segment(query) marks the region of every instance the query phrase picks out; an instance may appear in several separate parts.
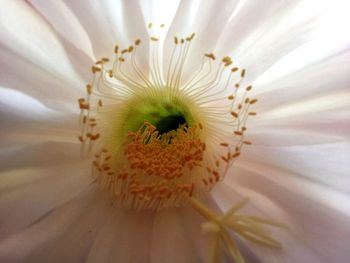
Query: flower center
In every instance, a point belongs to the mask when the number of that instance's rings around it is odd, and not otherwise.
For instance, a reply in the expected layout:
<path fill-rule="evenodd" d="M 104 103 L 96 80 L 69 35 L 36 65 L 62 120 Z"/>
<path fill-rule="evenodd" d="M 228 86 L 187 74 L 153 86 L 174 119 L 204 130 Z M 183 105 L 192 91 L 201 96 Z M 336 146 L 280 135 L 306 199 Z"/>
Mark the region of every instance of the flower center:
<path fill-rule="evenodd" d="M 82 155 L 93 155 L 93 175 L 98 183 L 112 194 L 115 203 L 126 208 L 157 210 L 169 207 L 189 205 L 209 221 L 201 227 L 211 234 L 213 239 L 209 262 L 220 262 L 219 243 L 224 246 L 235 262 L 244 262 L 236 243 L 229 235 L 229 230 L 249 241 L 273 248 L 280 248 L 281 244 L 270 236 L 263 226 L 285 227 L 284 225 L 265 218 L 237 215 L 237 211 L 247 203 L 248 198 L 239 202 L 223 215 L 219 215 L 200 202 L 216 183 L 223 179 L 229 169 L 240 155 L 242 146 L 251 142 L 245 139 L 247 117 L 257 115 L 248 109 L 258 101 L 247 96 L 252 86 L 241 88 L 246 71 L 235 66 L 228 55 L 217 61 L 213 53 L 205 53 L 198 68 L 189 79 L 183 79 L 183 73 L 194 34 L 184 38 L 174 37 L 174 47 L 171 53 L 170 61 L 163 71 L 160 44 L 162 40 L 161 36 L 150 35 L 150 66 L 147 71 L 140 69 L 135 55 L 142 41 L 137 39 L 133 45 L 121 50 L 116 45 L 115 50 L 116 57 L 113 62 L 103 57 L 92 66 L 93 80 L 86 87 L 86 97 L 79 99 L 81 133 L 79 137 Z"/>
<path fill-rule="evenodd" d="M 170 62 L 162 68 L 161 50 L 159 46 L 162 41 L 162 36 L 150 36 L 151 65 L 147 71 L 139 67 L 136 57 L 136 53 L 142 43 L 138 38 L 134 44 L 124 49 L 115 46 L 115 59 L 102 58 L 92 66 L 93 78 L 92 83 L 87 85 L 87 96 L 78 100 L 81 111 L 81 134 L 79 138 L 82 144 L 82 155 L 94 153 L 93 173 L 99 183 L 113 194 L 116 203 L 130 208 L 158 210 L 167 207 L 190 204 L 190 197 L 200 199 L 219 181 L 224 177 L 228 169 L 240 154 L 242 145 L 251 143 L 243 137 L 246 130 L 245 124 L 248 116 L 256 114 L 248 109 L 257 100 L 248 98 L 247 94 L 252 87 L 240 88 L 246 71 L 235 66 L 228 55 L 217 61 L 213 53 L 204 54 L 202 61 L 189 79 L 182 78 L 186 62 L 195 33 L 185 38 L 174 37 L 174 47 L 171 53 Z"/>

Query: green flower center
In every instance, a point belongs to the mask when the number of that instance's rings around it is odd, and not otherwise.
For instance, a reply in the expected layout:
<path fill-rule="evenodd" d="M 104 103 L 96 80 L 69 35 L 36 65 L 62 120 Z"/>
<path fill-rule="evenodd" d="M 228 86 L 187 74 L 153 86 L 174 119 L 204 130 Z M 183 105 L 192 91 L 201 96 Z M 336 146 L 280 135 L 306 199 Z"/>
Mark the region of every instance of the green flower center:
<path fill-rule="evenodd" d="M 126 102 L 126 106 L 121 116 L 124 121 L 122 125 L 117 129 L 117 133 L 124 136 L 129 132 L 136 132 L 143 126 L 145 122 L 148 122 L 154 126 L 160 135 L 175 130 L 183 125 L 190 126 L 194 125 L 197 118 L 196 119 L 190 110 L 187 105 L 193 105 L 193 103 L 188 103 L 185 98 L 180 98 L 163 91 L 158 91 L 157 94 L 153 94 L 135 97 Z"/>
<path fill-rule="evenodd" d="M 156 128 L 159 132 L 161 134 L 169 132 L 173 130 L 175 130 L 181 126 L 186 124 L 186 120 L 184 116 L 180 115 L 169 115 L 159 120 L 155 125 Z"/>

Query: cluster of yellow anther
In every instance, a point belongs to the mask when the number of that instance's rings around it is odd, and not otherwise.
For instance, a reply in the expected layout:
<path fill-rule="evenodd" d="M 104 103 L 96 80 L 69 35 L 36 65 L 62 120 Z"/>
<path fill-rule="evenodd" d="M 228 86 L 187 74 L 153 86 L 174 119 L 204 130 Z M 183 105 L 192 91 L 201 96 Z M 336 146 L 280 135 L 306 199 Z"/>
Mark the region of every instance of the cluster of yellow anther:
<path fill-rule="evenodd" d="M 136 132 L 130 132 L 126 139 L 123 148 L 124 153 L 121 161 L 115 160 L 107 149 L 103 149 L 95 155 L 94 168 L 101 183 L 110 190 L 119 204 L 138 209 L 151 209 L 156 210 L 164 207 L 178 205 L 188 202 L 188 198 L 194 195 L 198 196 L 196 185 L 202 173 L 197 169 L 201 169 L 205 144 L 199 139 L 198 134 L 200 129 L 199 126 L 189 127 L 182 126 L 176 130 L 160 135 L 152 124 L 146 123 Z"/>
<path fill-rule="evenodd" d="M 136 169 L 139 173 L 143 173 L 148 176 L 156 176 L 167 179 L 181 178 L 186 172 L 190 172 L 196 167 L 200 166 L 203 159 L 203 153 L 205 149 L 205 144 L 198 138 L 197 131 L 197 127 L 181 127 L 175 131 L 174 130 L 160 136 L 159 135 L 155 127 L 148 123 L 144 123 L 146 127 L 143 133 L 137 132 L 138 133 L 130 132 L 128 137 L 132 141 L 126 145 L 125 152 L 124 152 L 131 169 Z"/>

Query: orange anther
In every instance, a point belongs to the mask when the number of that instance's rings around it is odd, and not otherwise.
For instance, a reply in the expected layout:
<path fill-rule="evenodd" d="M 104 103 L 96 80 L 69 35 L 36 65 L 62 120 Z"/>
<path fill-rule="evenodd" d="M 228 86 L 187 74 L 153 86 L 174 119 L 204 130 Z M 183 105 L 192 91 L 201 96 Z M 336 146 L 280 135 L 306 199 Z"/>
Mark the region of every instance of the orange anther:
<path fill-rule="evenodd" d="M 241 74 L 241 78 L 244 78 L 245 76 L 246 70 L 244 69 L 242 69 Z"/>
<path fill-rule="evenodd" d="M 254 104 L 259 100 L 256 99 L 254 99 L 250 101 L 250 104 Z"/>
<path fill-rule="evenodd" d="M 238 157 L 240 154 L 240 152 L 237 152 L 231 155 L 233 156 L 230 157 L 234 158 Z"/>
<path fill-rule="evenodd" d="M 238 118 L 239 115 L 235 112 L 230 112 L 230 113 L 233 117 Z"/>
<path fill-rule="evenodd" d="M 86 87 L 87 92 L 90 96 L 92 92 L 92 86 L 89 84 L 87 84 Z"/>
<path fill-rule="evenodd" d="M 137 40 L 136 39 L 134 43 L 136 46 L 140 45 L 141 41 L 142 40 L 138 39 Z"/>

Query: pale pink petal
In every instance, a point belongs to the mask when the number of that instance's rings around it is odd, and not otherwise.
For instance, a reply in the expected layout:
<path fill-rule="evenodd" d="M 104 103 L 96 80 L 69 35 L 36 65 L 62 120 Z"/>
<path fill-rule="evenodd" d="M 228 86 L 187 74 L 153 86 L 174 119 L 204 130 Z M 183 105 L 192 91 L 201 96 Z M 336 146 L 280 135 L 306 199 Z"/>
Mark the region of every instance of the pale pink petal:
<path fill-rule="evenodd" d="M 44 262 L 49 260 L 51 262 L 82 262 L 86 257 L 98 230 L 102 227 L 104 222 L 110 213 L 110 205 L 108 196 L 102 194 L 94 185 L 81 192 L 77 197 L 55 209 L 49 211 L 26 228 L 0 241 L 0 260 L 3 262 Z"/>
<path fill-rule="evenodd" d="M 257 111 L 264 113 L 277 107 L 288 106 L 298 103 L 319 98 L 323 96 L 335 96 L 342 93 L 348 93 L 348 84 L 350 80 L 347 67 L 339 67 L 339 65 L 350 63 L 350 53 L 348 49 L 344 48 L 326 55 L 315 63 L 291 72 L 276 79 L 267 78 L 264 82 L 263 78 L 252 84 L 255 86 L 255 95 L 262 101 L 255 106 Z M 332 103 L 332 99 L 330 99 L 327 105 L 329 109 Z M 334 107 L 338 106 L 335 102 Z M 303 106 L 301 110 L 306 109 Z M 312 109 L 316 109 L 313 105 Z M 299 113 L 301 111 L 297 109 Z"/>
<path fill-rule="evenodd" d="M 167 64 L 170 59 L 172 49 L 174 45 L 174 36 L 181 38 L 186 38 L 193 33 L 197 34 L 191 44 L 191 49 L 189 53 L 186 65 L 184 71 L 184 78 L 191 76 L 200 65 L 204 54 L 212 52 L 222 31 L 236 7 L 238 2 L 235 0 L 224 0 L 220 2 L 213 0 L 202 2 L 191 0 L 183 0 L 180 3 L 172 24 L 167 34 L 167 37 L 165 43 L 165 64 Z"/>
<path fill-rule="evenodd" d="M 151 253 L 151 262 L 158 263 L 164 262 L 164 263 L 187 262 L 207 262 L 208 254 L 208 238 L 201 230 L 201 225 L 204 221 L 192 208 L 188 207 L 177 208 L 160 211 L 155 215 L 153 227 L 153 231 Z"/>
<path fill-rule="evenodd" d="M 0 128 L 0 133 L 2 139 L 0 143 L 1 147 L 10 147 L 30 144 L 35 142 L 54 141 L 77 142 L 77 124 L 78 114 L 66 114 L 52 110 L 44 105 L 39 101 L 33 98 L 15 90 L 7 89 L 0 87 L 0 119 L 7 125 L 2 125 Z"/>
<path fill-rule="evenodd" d="M 302 100 L 298 102 L 283 105 L 261 114 L 256 118 L 249 120 L 247 136 L 255 145 L 278 146 L 320 144 L 345 141 L 350 139 L 350 129 L 349 125 L 350 117 L 350 93 L 338 93 L 318 98 Z"/>
<path fill-rule="evenodd" d="M 62 37 L 72 43 L 75 47 L 88 55 L 91 59 L 95 60 L 92 49 L 92 45 L 88 36 L 80 22 L 77 18 L 67 6 L 64 2 L 59 1 L 51 2 L 40 0 L 29 0 L 30 4 L 48 21 Z"/>
<path fill-rule="evenodd" d="M 308 145 L 301 145 L 285 147 L 254 146 L 245 148 L 242 160 L 246 160 L 252 163 L 263 164 L 269 166 L 283 169 L 294 173 L 302 177 L 309 179 L 316 183 L 323 184 L 335 189 L 345 192 L 350 193 L 349 162 L 350 164 L 350 145 L 348 141 L 330 144 Z"/>
<path fill-rule="evenodd" d="M 150 250 L 153 244 L 151 242 L 153 223 L 154 213 L 151 211 L 134 211 L 112 205 L 112 202 L 110 205 L 110 211 L 112 212 L 112 216 L 105 218 L 101 226 L 101 227 L 96 236 L 89 252 L 86 256 L 86 261 L 91 263 L 96 262 L 150 262 Z"/>
<path fill-rule="evenodd" d="M 306 12 L 302 1 L 281 1 L 275 0 L 268 4 L 262 1 L 244 1 L 238 11 L 224 30 L 221 36 L 218 40 L 218 44 L 216 48 L 216 52 L 221 55 L 228 54 L 232 55 L 234 60 L 238 62 L 241 66 L 247 68 L 248 72 L 247 81 L 249 82 L 257 77 L 268 68 L 281 58 L 299 46 L 312 39 L 314 33 L 313 29 L 317 27 L 319 18 L 326 9 L 324 6 L 318 6 L 313 9 Z"/>
<path fill-rule="evenodd" d="M 79 153 L 80 149 L 80 145 L 77 138 L 74 143 L 65 141 L 51 141 L 31 142 L 28 140 L 24 143 L 16 145 L 12 145 L 7 147 L 2 147 L 0 151 L 0 171 L 15 169 L 24 169 L 34 167 L 57 165 L 64 163 L 71 163 L 78 162 L 79 164 L 80 158 Z"/>
<path fill-rule="evenodd" d="M 142 41 L 141 47 L 138 52 L 140 65 L 148 66 L 148 34 L 146 30 L 146 22 L 144 21 L 139 2 L 135 0 L 127 1 L 113 1 L 105 0 L 96 2 L 96 1 L 89 0 L 84 2 L 83 5 L 79 2 L 73 1 L 65 1 L 66 5 L 70 8 L 86 31 L 91 41 L 94 53 L 96 58 L 106 57 L 111 57 L 113 54 L 114 46 L 119 45 L 123 49 L 133 45 L 134 41 L 139 37 Z"/>
<path fill-rule="evenodd" d="M 20 167 L 0 173 L 1 190 L 0 203 L 0 210 L 1 224 L 0 231 L 1 241 L 7 236 L 24 229 L 29 226 L 41 217 L 79 194 L 93 179 L 90 174 L 89 165 L 85 162 L 75 160 L 74 162 L 63 160 L 58 156 L 61 161 L 59 165 L 51 163 L 43 158 L 42 162 L 43 166 L 38 166 L 39 158 L 35 156 L 31 157 L 27 157 L 27 161 L 31 158 L 34 162 L 26 167 Z M 39 154 L 34 152 L 34 156 Z"/>
<path fill-rule="evenodd" d="M 350 237 L 347 227 L 349 223 L 349 218 L 344 217 L 342 213 L 326 207 L 297 194 L 292 187 L 281 187 L 257 174 L 253 174 L 245 170 L 244 172 L 240 171 L 236 171 L 236 176 L 232 175 L 231 182 L 226 182 L 226 184 L 219 185 L 213 192 L 214 197 L 223 210 L 227 210 L 230 206 L 242 198 L 248 196 L 251 201 L 247 208 L 241 211 L 242 214 L 259 215 L 263 217 L 272 219 L 288 225 L 289 229 L 272 229 L 272 235 L 280 241 L 283 246 L 282 250 L 275 250 L 252 244 L 248 242 L 247 243 L 262 262 L 308 262 L 312 263 L 331 262 L 338 262 L 345 263 L 349 255 L 345 249 Z"/>
<path fill-rule="evenodd" d="M 71 101 L 78 98 L 83 95 L 84 84 L 82 83 L 78 86 L 72 84 L 64 78 L 59 78 L 55 75 L 38 66 L 6 49 L 0 47 L 0 63 L 1 67 L 0 76 L 0 84 L 5 87 L 17 90 L 27 94 L 39 101 L 49 108 L 69 112 L 78 112 L 78 107 L 73 105 Z"/>
<path fill-rule="evenodd" d="M 24 1 L 12 1 L 4 0 L 0 13 L 0 30 L 1 28 L 0 42 L 9 50 L 38 67 L 57 78 L 66 80 L 68 84 L 74 87 L 81 85 L 81 81 L 67 57 L 64 49 L 48 24 Z M 8 60 L 7 63 L 11 64 L 12 60 Z M 1 65 L 6 64 L 6 60 Z"/>

